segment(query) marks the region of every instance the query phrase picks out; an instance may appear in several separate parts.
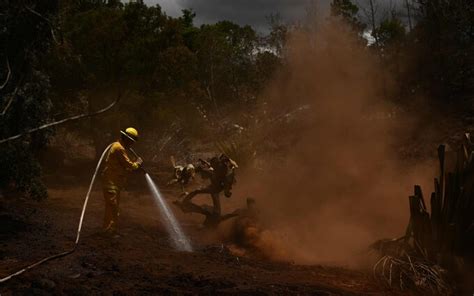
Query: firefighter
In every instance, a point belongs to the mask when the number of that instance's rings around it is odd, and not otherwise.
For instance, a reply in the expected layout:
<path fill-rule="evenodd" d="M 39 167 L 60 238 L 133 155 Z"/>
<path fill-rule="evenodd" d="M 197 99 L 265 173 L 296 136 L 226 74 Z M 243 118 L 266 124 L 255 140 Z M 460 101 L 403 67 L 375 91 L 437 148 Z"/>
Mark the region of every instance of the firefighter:
<path fill-rule="evenodd" d="M 230 198 L 232 194 L 231 190 L 232 186 L 235 182 L 235 170 L 238 166 L 235 161 L 234 161 L 224 154 L 222 154 L 218 157 L 214 157 L 208 161 L 200 160 L 200 164 L 196 170 L 205 179 L 210 179 L 210 184 L 203 188 L 193 191 L 185 196 L 184 200 L 182 202 L 176 201 L 175 204 L 181 208 L 185 212 L 196 212 L 204 214 L 204 212 L 198 209 L 199 207 L 191 202 L 194 197 L 199 194 L 210 194 L 213 202 L 212 215 L 219 218 L 221 215 L 220 194 L 223 190 L 225 197 Z"/>
<path fill-rule="evenodd" d="M 126 184 L 129 172 L 138 170 L 141 166 L 143 162 L 139 157 L 134 161 L 131 160 L 126 151 L 129 148 L 138 140 L 138 133 L 136 129 L 129 127 L 124 131 L 120 131 L 120 139 L 112 144 L 106 157 L 102 174 L 102 182 L 105 205 L 104 223 L 103 225 L 105 233 L 115 234 L 117 230 L 117 226 L 119 211 L 120 194 Z"/>

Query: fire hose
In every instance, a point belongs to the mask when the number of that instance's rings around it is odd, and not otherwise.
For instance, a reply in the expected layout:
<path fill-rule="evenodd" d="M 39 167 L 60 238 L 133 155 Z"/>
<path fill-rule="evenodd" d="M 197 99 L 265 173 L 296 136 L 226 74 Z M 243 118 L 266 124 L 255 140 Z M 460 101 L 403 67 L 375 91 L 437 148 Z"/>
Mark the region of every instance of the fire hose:
<path fill-rule="evenodd" d="M 142 159 L 133 149 L 129 147 L 128 150 L 134 154 L 134 156 L 138 159 Z M 144 168 L 142 164 L 140 167 L 140 169 L 141 171 L 146 174 L 147 173 L 148 173 Z"/>
<path fill-rule="evenodd" d="M 101 164 L 104 157 L 107 153 L 112 145 L 111 143 L 104 151 L 101 156 L 98 162 L 93 175 L 84 201 L 80 218 L 77 231 L 76 238 L 75 242 L 72 248 L 66 251 L 47 257 L 25 267 L 7 276 L 0 279 L 0 284 L 6 282 L 14 277 L 22 274 L 27 271 L 32 269 L 35 267 L 52 260 L 64 257 L 71 254 L 76 250 L 79 243 L 81 231 L 84 219 L 84 217 L 90 195 L 98 172 Z"/>

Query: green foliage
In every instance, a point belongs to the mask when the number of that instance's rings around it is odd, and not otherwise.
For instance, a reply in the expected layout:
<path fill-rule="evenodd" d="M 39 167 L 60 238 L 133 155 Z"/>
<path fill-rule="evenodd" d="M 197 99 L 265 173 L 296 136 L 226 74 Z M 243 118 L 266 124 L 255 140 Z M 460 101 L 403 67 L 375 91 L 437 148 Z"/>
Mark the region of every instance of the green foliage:
<path fill-rule="evenodd" d="M 264 84 L 278 67 L 279 59 L 274 53 L 261 51 L 262 42 L 253 28 L 226 21 L 195 27 L 194 22 L 195 13 L 190 10 L 183 10 L 183 15 L 176 19 L 165 15 L 159 6 L 151 7 L 135 2 L 119 5 L 108 5 L 93 2 L 85 5 L 71 13 L 63 21 L 63 33 L 65 41 L 61 59 L 55 58 L 54 68 L 55 96 L 62 105 L 77 106 L 87 109 L 96 109 L 111 101 L 110 89 L 119 87 L 131 93 L 111 115 L 81 123 L 78 130 L 92 130 L 86 125 L 103 126 L 100 131 L 90 133 L 94 142 L 101 140 L 104 130 L 116 131 L 118 121 L 123 125 L 135 125 L 145 132 L 161 132 L 156 123 L 167 126 L 176 121 L 187 123 L 202 121 L 200 110 L 207 114 L 206 121 L 213 127 L 219 126 L 216 122 L 235 106 L 255 101 Z M 143 109 L 153 114 L 168 114 L 165 121 L 152 115 L 143 116 Z M 78 104 L 78 93 L 85 99 L 85 103 Z M 188 131 L 203 130 L 198 127 L 191 126 Z M 101 147 L 105 143 L 96 143 L 96 147 Z M 70 102 L 64 104 L 64 96 Z M 163 107 L 169 111 L 163 112 Z"/>
<path fill-rule="evenodd" d="M 182 10 L 182 15 L 181 19 L 182 23 L 185 28 L 194 28 L 194 18 L 196 17 L 196 13 L 195 13 L 191 10 L 187 9 L 183 9 L 185 10 Z"/>
<path fill-rule="evenodd" d="M 374 35 L 376 35 L 378 39 L 377 45 L 380 46 L 385 47 L 402 43 L 405 36 L 405 28 L 400 19 L 396 18 L 387 19 L 382 21 L 375 31 Z"/>
<path fill-rule="evenodd" d="M 49 51 L 54 33 L 53 23 L 58 4 L 57 1 L 45 1 L 9 1 L 0 3 L 2 13 L 0 19 L 2 30 L 0 30 L 0 39 L 3 46 L 0 50 L 0 72 L 1 82 L 5 81 L 5 85 L 0 91 L 0 112 L 5 113 L 0 118 L 0 138 L 7 137 L 48 122 L 52 116 L 52 103 L 50 99 L 50 84 L 49 75 L 45 70 L 43 61 L 45 53 Z M 41 169 L 36 156 L 39 151 L 45 147 L 52 132 L 46 131 L 34 134 L 21 140 L 0 146 L 0 165 L 2 169 L 0 173 L 0 190 L 11 189 L 20 191 L 31 197 L 40 199 L 46 197 L 46 191 L 40 180 Z"/>
<path fill-rule="evenodd" d="M 275 50 L 276 54 L 281 57 L 285 48 L 289 32 L 288 26 L 284 24 L 280 15 L 276 14 L 277 15 L 270 15 L 269 19 L 268 19 L 270 27 L 270 33 L 265 39 L 267 46 Z"/>
<path fill-rule="evenodd" d="M 268 81 L 273 77 L 273 75 L 278 69 L 281 65 L 281 59 L 271 52 L 267 51 L 258 53 L 255 60 L 256 68 L 256 73 L 254 82 L 260 90 L 263 86 L 267 85 Z"/>
<path fill-rule="evenodd" d="M 358 14 L 359 10 L 358 6 L 354 4 L 351 0 L 333 0 L 331 3 L 331 16 L 340 18 L 350 26 L 355 32 L 360 33 L 365 29 L 366 25 L 358 19 Z"/>
<path fill-rule="evenodd" d="M 257 47 L 257 37 L 255 31 L 249 26 L 241 27 L 233 23 L 227 21 L 219 22 L 214 25 L 206 25 L 202 26 L 194 41 L 194 46 L 200 71 L 199 76 L 199 82 L 209 95 L 210 103 L 219 104 L 230 102 L 247 101 L 255 90 L 252 84 L 256 69 L 255 64 L 254 54 Z"/>
<path fill-rule="evenodd" d="M 356 16 L 359 10 L 359 8 L 353 3 L 349 0 L 334 0 L 331 4 L 331 14 L 334 16 L 340 16 L 345 19 L 348 20 L 353 20 Z"/>
<path fill-rule="evenodd" d="M 417 60 L 420 71 L 420 76 L 425 77 L 421 83 L 423 89 L 431 96 L 441 101 L 445 101 L 463 106 L 469 103 L 474 93 L 474 48 L 474 6 L 470 0 L 442 0 L 431 1 L 419 0 L 419 19 L 413 33 L 419 44 Z M 470 106 L 468 110 L 473 110 Z"/>
<path fill-rule="evenodd" d="M 6 137 L 50 121 L 56 116 L 63 118 L 68 115 L 93 111 L 110 103 L 119 92 L 127 94 L 113 111 L 102 117 L 83 121 L 68 128 L 91 140 L 99 154 L 110 139 L 103 136 L 129 125 L 137 126 L 144 134 L 152 134 L 158 139 L 167 130 L 176 125 L 183 129 L 182 136 L 194 139 L 210 134 L 217 135 L 225 134 L 225 124 L 232 113 L 251 110 L 258 102 L 261 91 L 286 59 L 285 49 L 291 29 L 276 15 L 270 17 L 270 33 L 262 38 L 253 28 L 228 21 L 222 21 L 197 27 L 194 22 L 196 14 L 190 10 L 184 10 L 179 18 L 168 17 L 159 6 L 149 7 L 142 1 L 94 0 L 62 0 L 60 12 L 58 0 L 0 1 L 0 41 L 3 46 L 0 50 L 0 84 L 8 79 L 5 87 L 0 90 L 0 113 L 12 101 L 4 116 L 0 116 L 0 137 Z M 465 107 L 474 93 L 474 30 L 474 9 L 468 0 L 420 0 L 418 6 L 419 19 L 412 31 L 406 33 L 404 23 L 394 16 L 381 22 L 374 33 L 379 41 L 372 48 L 382 69 L 394 77 L 399 89 L 409 98 L 412 90 L 421 89 L 430 96 L 449 103 L 455 101 Z M 0 147 L 0 165 L 5 169 L 0 174 L 0 188 L 13 187 L 32 196 L 43 197 L 46 193 L 39 180 L 41 171 L 35 156 L 47 145 L 51 131 L 33 134 L 19 141 Z M 339 19 L 349 24 L 352 32 L 361 39 L 366 26 L 359 18 L 359 8 L 350 0 L 333 0 L 331 4 L 332 20 Z M 246 155 L 252 155 L 253 151 L 246 151 L 247 140 L 239 137 L 217 145 L 245 163 Z"/>
<path fill-rule="evenodd" d="M 42 199 L 47 197 L 47 191 L 40 178 L 41 172 L 41 168 L 34 154 L 32 153 L 28 143 L 22 143 L 20 144 L 10 145 L 3 147 L 0 156 L 0 164 L 5 168 L 9 168 L 0 171 L 0 187 L 4 190 L 16 190 L 21 192 L 34 199 Z"/>

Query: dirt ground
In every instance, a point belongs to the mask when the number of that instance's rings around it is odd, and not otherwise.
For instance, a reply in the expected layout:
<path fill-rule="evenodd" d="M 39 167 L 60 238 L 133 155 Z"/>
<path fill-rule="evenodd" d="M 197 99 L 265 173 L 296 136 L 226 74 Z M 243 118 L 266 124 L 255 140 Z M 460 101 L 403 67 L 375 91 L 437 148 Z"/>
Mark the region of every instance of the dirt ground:
<path fill-rule="evenodd" d="M 71 255 L 45 264 L 0 285 L 0 295 L 202 295 L 407 295 L 411 293 L 388 289 L 384 284 L 375 282 L 369 272 L 326 266 L 302 266 L 289 263 L 278 263 L 234 256 L 219 241 L 210 239 L 211 235 L 199 226 L 199 216 L 181 214 L 173 208 L 186 233 L 190 235 L 195 251 L 189 254 L 173 250 L 151 197 L 144 188 L 138 188 L 131 193 L 125 193 L 122 198 L 120 224 L 122 237 L 118 239 L 107 238 L 99 234 L 103 211 L 103 203 L 99 186 L 95 186 L 97 190 L 93 192 L 85 219 L 82 238 L 79 248 Z M 87 189 L 85 180 L 78 180 L 71 176 L 68 180 L 55 178 L 48 181 L 50 198 L 41 202 L 5 199 L 1 204 L 0 213 L 0 278 L 34 261 L 70 247 L 74 241 L 83 199 Z M 178 191 L 164 191 L 169 202 L 175 199 Z M 53 183 L 70 184 L 60 186 Z M 79 183 L 84 185 L 73 186 Z"/>

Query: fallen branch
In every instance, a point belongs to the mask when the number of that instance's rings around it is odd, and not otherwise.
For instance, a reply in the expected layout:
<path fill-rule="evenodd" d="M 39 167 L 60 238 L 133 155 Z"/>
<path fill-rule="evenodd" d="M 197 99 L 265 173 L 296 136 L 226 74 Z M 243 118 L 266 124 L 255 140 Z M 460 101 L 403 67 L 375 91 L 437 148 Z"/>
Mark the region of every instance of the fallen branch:
<path fill-rule="evenodd" d="M 401 257 L 398 258 L 387 255 L 379 259 L 373 267 L 373 272 L 375 277 L 381 279 L 391 287 L 393 286 L 396 273 L 398 273 L 398 283 L 401 289 L 408 288 L 414 288 L 421 291 L 442 295 L 451 295 L 451 289 L 444 273 L 439 267 L 421 258 L 416 258 L 413 260 L 407 253 L 406 255 L 407 260 Z"/>
<path fill-rule="evenodd" d="M 67 118 L 57 121 L 50 123 L 45 124 L 35 128 L 31 129 L 19 134 L 0 140 L 0 144 L 2 144 L 19 138 L 37 131 L 55 126 L 68 122 L 81 119 L 84 118 L 93 116 L 98 115 L 107 111 L 114 107 L 120 100 L 123 94 L 119 94 L 116 100 L 106 107 L 95 112 L 83 114 L 81 114 Z"/>
<path fill-rule="evenodd" d="M 5 81 L 0 86 L 0 90 L 2 90 L 8 83 L 10 79 L 11 73 L 11 69 L 8 57 L 6 57 L 6 63 L 8 71 L 7 74 Z"/>
<path fill-rule="evenodd" d="M 11 94 L 9 99 L 4 109 L 0 114 L 2 116 L 4 116 L 11 105 L 13 101 L 16 96 L 18 90 L 18 86 L 17 86 L 12 94 Z"/>

